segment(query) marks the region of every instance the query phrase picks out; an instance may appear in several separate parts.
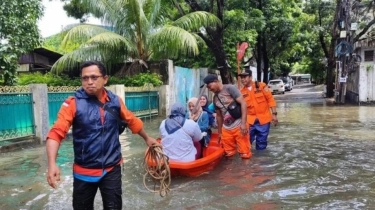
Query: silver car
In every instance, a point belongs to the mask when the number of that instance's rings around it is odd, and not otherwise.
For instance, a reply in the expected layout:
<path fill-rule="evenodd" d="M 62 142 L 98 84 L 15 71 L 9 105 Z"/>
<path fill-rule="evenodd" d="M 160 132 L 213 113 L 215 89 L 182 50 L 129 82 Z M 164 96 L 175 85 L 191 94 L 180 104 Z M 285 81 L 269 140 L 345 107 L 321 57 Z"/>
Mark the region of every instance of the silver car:
<path fill-rule="evenodd" d="M 280 79 L 276 79 L 274 80 L 270 80 L 268 84 L 268 86 L 274 95 L 276 93 L 280 93 L 284 94 L 285 92 L 285 87 L 284 82 Z"/>

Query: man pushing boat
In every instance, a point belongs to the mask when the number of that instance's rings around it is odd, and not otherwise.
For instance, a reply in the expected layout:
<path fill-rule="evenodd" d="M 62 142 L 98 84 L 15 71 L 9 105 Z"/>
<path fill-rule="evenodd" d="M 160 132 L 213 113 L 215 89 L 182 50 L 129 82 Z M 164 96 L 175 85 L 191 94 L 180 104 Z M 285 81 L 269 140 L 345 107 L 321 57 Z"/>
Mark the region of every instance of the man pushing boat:
<path fill-rule="evenodd" d="M 237 150 L 241 158 L 246 159 L 250 158 L 251 156 L 248 128 L 247 121 L 247 105 L 241 93 L 236 86 L 228 84 L 223 85 L 218 79 L 217 75 L 211 74 L 204 78 L 204 82 L 207 86 L 207 88 L 215 94 L 213 100 L 216 114 L 218 129 L 219 139 L 225 151 L 225 155 L 229 158 L 233 157 L 236 153 Z"/>

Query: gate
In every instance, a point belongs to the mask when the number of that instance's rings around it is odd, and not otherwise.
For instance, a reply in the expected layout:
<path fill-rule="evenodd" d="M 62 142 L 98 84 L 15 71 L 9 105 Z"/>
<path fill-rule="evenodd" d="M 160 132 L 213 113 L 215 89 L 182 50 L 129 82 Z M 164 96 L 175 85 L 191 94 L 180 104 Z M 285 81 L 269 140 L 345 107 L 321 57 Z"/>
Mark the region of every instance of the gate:
<path fill-rule="evenodd" d="M 35 128 L 33 108 L 33 104 L 32 95 L 29 91 L 29 87 L 27 86 L 18 87 L 0 87 L 0 120 L 1 118 L 0 127 L 0 141 L 14 139 L 18 138 L 31 136 L 35 135 Z M 6 88 L 6 90 L 2 89 Z"/>

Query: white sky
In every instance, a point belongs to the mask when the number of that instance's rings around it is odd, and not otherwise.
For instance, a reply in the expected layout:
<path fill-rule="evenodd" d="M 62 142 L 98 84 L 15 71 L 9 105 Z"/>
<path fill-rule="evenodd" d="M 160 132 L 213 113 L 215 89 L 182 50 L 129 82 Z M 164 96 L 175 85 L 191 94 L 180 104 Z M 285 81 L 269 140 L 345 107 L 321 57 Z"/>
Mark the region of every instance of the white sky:
<path fill-rule="evenodd" d="M 38 22 L 38 27 L 40 31 L 43 38 L 53 35 L 60 32 L 62 28 L 70 24 L 77 23 L 79 23 L 79 20 L 69 17 L 67 15 L 65 11 L 63 8 L 64 3 L 63 3 L 59 0 L 43 0 L 44 12 L 44 16 Z M 96 24 L 101 24 L 100 20 L 99 20 L 95 18 L 89 18 L 87 22 L 87 23 Z"/>

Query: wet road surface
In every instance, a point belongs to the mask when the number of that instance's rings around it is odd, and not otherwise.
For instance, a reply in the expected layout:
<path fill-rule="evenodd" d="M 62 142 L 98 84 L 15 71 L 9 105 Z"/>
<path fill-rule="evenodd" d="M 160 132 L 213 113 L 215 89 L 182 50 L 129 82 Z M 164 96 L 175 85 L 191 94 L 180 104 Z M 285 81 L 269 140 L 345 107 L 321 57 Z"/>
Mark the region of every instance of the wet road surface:
<path fill-rule="evenodd" d="M 374 209 L 375 203 L 375 152 L 375 114 L 375 107 L 360 106 L 331 106 L 322 97 L 322 91 L 319 87 L 303 86 L 281 95 L 275 95 L 278 105 L 277 111 L 280 123 L 277 127 L 272 127 L 269 139 L 269 146 L 266 151 L 253 151 L 253 158 L 244 161 L 238 158 L 231 161 L 223 160 L 219 166 L 209 173 L 195 178 L 176 178 L 172 180 L 172 190 L 169 195 L 163 198 L 146 190 L 142 182 L 143 169 L 142 164 L 145 145 L 140 137 L 129 134 L 121 136 L 123 156 L 125 160 L 123 172 L 123 193 L 124 209 L 257 209 Z M 45 180 L 46 162 L 44 146 L 17 152 L 0 154 L 0 209 L 71 209 L 72 196 L 72 142 L 68 140 L 61 145 L 58 160 L 62 173 L 62 181 L 56 190 L 50 189 Z M 145 125 L 148 132 L 153 136 L 158 137 L 158 126 L 162 119 L 147 120 Z M 102 209 L 99 192 L 95 201 L 96 209 Z"/>

